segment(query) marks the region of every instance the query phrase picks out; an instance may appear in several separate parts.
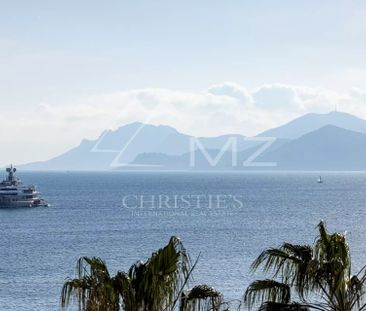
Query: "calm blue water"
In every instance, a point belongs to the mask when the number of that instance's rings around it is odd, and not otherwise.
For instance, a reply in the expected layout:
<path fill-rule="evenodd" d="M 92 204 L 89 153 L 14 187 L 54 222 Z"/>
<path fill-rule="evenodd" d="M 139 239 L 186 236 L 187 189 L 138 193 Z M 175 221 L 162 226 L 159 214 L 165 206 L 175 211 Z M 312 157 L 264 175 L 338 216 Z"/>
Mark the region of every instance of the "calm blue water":
<path fill-rule="evenodd" d="M 366 262 L 366 173 L 323 173 L 325 184 L 317 184 L 318 173 L 222 173 L 218 174 L 158 173 L 23 173 L 21 176 L 25 183 L 35 183 L 52 206 L 47 208 L 0 210 L 0 310 L 59 310 L 59 294 L 65 278 L 74 276 L 76 260 L 81 255 L 102 257 L 108 264 L 111 271 L 126 270 L 137 260 L 146 259 L 152 251 L 164 245 L 172 234 L 180 236 L 193 259 L 201 252 L 200 260 L 194 273 L 195 283 L 208 283 L 224 293 L 226 299 L 239 299 L 250 281 L 256 277 L 249 273 L 249 264 L 265 247 L 278 245 L 283 241 L 302 243 L 312 243 L 316 233 L 315 227 L 320 219 L 325 219 L 330 230 L 347 230 L 352 250 L 355 269 Z M 139 210 L 123 207 L 123 198 L 126 194 L 147 197 L 163 195 L 173 197 L 201 195 L 203 204 L 199 209 L 191 199 L 191 209 L 183 208 L 184 203 L 178 201 L 178 208 L 152 208 L 152 203 L 146 202 L 145 208 Z M 239 196 L 243 206 L 233 206 L 227 202 L 219 209 L 209 203 L 209 195 Z"/>

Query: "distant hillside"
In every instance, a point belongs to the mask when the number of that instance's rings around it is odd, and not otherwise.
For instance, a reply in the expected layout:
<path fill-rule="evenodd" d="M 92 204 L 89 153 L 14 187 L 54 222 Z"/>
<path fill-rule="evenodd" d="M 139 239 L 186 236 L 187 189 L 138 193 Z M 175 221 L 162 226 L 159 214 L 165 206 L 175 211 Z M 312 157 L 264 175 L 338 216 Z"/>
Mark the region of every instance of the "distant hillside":
<path fill-rule="evenodd" d="M 186 151 L 187 147 L 183 144 L 190 139 L 189 137 L 168 126 L 160 126 L 146 125 L 136 122 L 122 127 L 114 131 L 105 131 L 97 140 L 83 140 L 80 145 L 65 153 L 53 159 L 43 162 L 33 163 L 23 166 L 23 169 L 44 170 L 106 170 L 111 169 L 111 165 L 118 156 L 118 163 L 130 163 L 140 152 L 152 152 L 161 151 L 168 154 L 179 154 Z"/>
<path fill-rule="evenodd" d="M 335 126 L 328 125 L 294 140 L 285 140 L 279 139 L 269 148 L 262 154 L 255 159 L 254 162 L 277 162 L 277 167 L 264 167 L 258 166 L 250 167 L 242 166 L 242 163 L 251 156 L 258 150 L 258 146 L 241 151 L 237 155 L 237 165 L 233 166 L 232 163 L 233 156 L 230 150 L 226 151 L 222 156 L 219 162 L 213 167 L 201 151 L 196 151 L 195 157 L 195 164 L 192 168 L 190 165 L 190 154 L 184 154 L 180 156 L 170 156 L 163 154 L 154 154 L 146 153 L 138 155 L 132 163 L 135 164 L 147 164 L 156 165 L 159 169 L 194 170 L 265 170 L 269 169 L 274 170 L 366 170 L 366 134 L 356 132 L 343 129 Z M 212 160 L 219 154 L 220 150 L 207 150 Z"/>
<path fill-rule="evenodd" d="M 347 130 L 334 126 L 328 125 L 305 135 L 295 140 L 289 142 L 276 150 L 267 153 L 258 160 L 277 161 L 279 169 L 315 170 L 366 170 L 366 134 L 356 132 Z"/>
<path fill-rule="evenodd" d="M 186 153 L 179 156 L 168 155 L 160 153 L 144 153 L 137 156 L 131 164 L 136 165 L 143 165 L 147 166 L 151 164 L 151 168 L 165 170 L 197 170 L 201 171 L 212 170 L 231 170 L 254 169 L 247 167 L 243 167 L 243 163 L 260 148 L 263 142 L 259 142 L 256 146 L 239 151 L 233 155 L 233 150 L 229 147 L 220 157 L 219 155 L 222 149 L 204 149 L 207 154 L 206 156 L 202 150 L 196 150 L 193 154 L 189 153 Z M 276 150 L 288 142 L 288 140 L 277 139 L 265 152 L 271 152 Z M 214 163 L 216 159 L 218 163 Z"/>
<path fill-rule="evenodd" d="M 191 136 L 180 133 L 174 128 L 166 126 L 158 126 L 139 123 L 133 123 L 122 127 L 114 131 L 109 130 L 105 132 L 96 140 L 83 140 L 80 145 L 48 161 L 33 163 L 21 166 L 22 169 L 35 170 L 105 170 L 114 169 L 116 166 L 129 164 L 134 161 L 138 155 L 146 153 L 157 153 L 164 154 L 168 156 L 177 156 L 189 152 L 191 147 Z M 208 149 L 219 149 L 225 144 L 229 137 L 236 139 L 238 150 L 244 150 L 258 144 L 257 142 L 244 141 L 244 136 L 238 135 L 225 135 L 217 137 L 207 137 L 199 138 L 198 142 Z"/>
<path fill-rule="evenodd" d="M 83 170 L 140 169 L 185 170 L 227 170 L 250 169 L 268 169 L 268 167 L 243 167 L 241 164 L 255 153 L 264 143 L 248 139 L 240 135 L 227 135 L 216 137 L 195 138 L 181 133 L 172 127 L 151 125 L 139 123 L 132 123 L 113 131 L 106 131 L 97 140 L 83 140 L 80 145 L 59 156 L 44 162 L 32 163 L 22 166 L 21 169 L 36 170 Z M 366 121 L 345 113 L 334 112 L 327 114 L 308 114 L 281 127 L 266 131 L 260 136 L 277 137 L 276 142 L 257 157 L 253 162 L 278 162 L 278 167 L 272 169 L 323 170 L 366 170 Z M 218 163 L 212 166 L 200 149 L 204 149 L 210 156 L 213 161 L 225 146 L 230 148 L 223 153 Z M 192 168 L 191 157 L 192 139 L 194 139 L 195 164 Z M 236 153 L 232 154 L 232 145 L 226 146 L 231 140 L 236 144 Z M 231 164 L 236 156 L 237 165 Z"/>
<path fill-rule="evenodd" d="M 282 126 L 272 129 L 265 131 L 257 136 L 272 137 L 288 139 L 295 139 L 300 137 L 308 133 L 316 130 L 327 125 L 331 125 L 346 129 L 357 132 L 366 133 L 366 121 L 355 116 L 346 113 L 340 112 L 331 112 L 327 114 L 317 114 L 313 113 L 307 114 L 292 121 Z"/>

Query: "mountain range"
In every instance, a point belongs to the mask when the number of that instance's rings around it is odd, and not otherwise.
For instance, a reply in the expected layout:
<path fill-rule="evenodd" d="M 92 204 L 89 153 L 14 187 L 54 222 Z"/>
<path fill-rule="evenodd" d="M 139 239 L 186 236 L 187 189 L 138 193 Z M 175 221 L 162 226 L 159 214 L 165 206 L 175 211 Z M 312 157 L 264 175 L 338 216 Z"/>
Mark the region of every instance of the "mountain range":
<path fill-rule="evenodd" d="M 95 140 L 83 140 L 80 145 L 48 161 L 32 163 L 21 166 L 22 169 L 33 170 L 109 170 L 113 169 L 136 170 L 246 170 L 257 169 L 314 170 L 366 170 L 366 121 L 355 116 L 341 112 L 333 112 L 326 114 L 307 114 L 279 127 L 268 130 L 255 137 L 246 137 L 237 134 L 214 137 L 194 137 L 179 132 L 174 128 L 162 125 L 158 126 L 136 122 L 124 126 L 114 131 L 110 130 L 104 132 Z"/>
<path fill-rule="evenodd" d="M 298 138 L 308 133 L 316 130 L 327 125 L 332 125 L 349 130 L 357 132 L 366 133 L 366 121 L 353 115 L 341 112 L 334 111 L 329 113 L 325 114 L 310 113 L 300 117 L 282 126 L 276 128 L 270 129 L 258 135 L 260 136 L 275 137 L 279 138 L 294 139 Z"/>

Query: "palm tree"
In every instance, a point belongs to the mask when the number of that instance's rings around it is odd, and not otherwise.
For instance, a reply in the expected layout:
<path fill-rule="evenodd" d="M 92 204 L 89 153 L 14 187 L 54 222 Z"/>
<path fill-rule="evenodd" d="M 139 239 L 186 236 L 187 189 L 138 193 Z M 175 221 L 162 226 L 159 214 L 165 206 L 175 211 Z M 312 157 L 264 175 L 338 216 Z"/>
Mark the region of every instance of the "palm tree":
<path fill-rule="evenodd" d="M 79 311 L 117 311 L 121 310 L 130 311 L 158 311 L 173 310 L 185 285 L 186 285 L 197 262 L 192 267 L 190 259 L 180 239 L 176 237 L 172 237 L 167 245 L 156 252 L 145 262 L 140 261 L 130 267 L 128 273 L 123 272 L 119 272 L 111 278 L 106 265 L 100 258 L 94 258 L 83 257 L 79 259 L 77 267 L 78 273 L 77 278 L 68 280 L 64 284 L 61 295 L 61 305 L 63 309 L 67 308 L 71 301 L 71 297 L 74 296 L 78 302 Z"/>
<path fill-rule="evenodd" d="M 186 285 L 197 262 L 191 268 L 191 261 L 181 241 L 177 237 L 172 237 L 167 245 L 153 254 L 145 263 L 140 261 L 130 267 L 128 273 L 118 273 L 117 278 L 119 281 L 119 288 L 123 301 L 123 309 L 127 311 L 150 311 L 173 310 L 176 305 L 184 286 Z"/>
<path fill-rule="evenodd" d="M 321 311 L 339 311 L 364 310 L 366 305 L 362 303 L 365 291 L 364 285 L 366 278 L 365 267 L 356 275 L 351 275 L 351 261 L 349 248 L 344 234 L 336 233 L 331 234 L 327 232 L 324 222 L 320 222 L 318 226 L 319 234 L 313 246 L 285 243 L 279 248 L 271 248 L 264 251 L 252 264 L 252 269 L 256 270 L 261 266 L 264 273 L 273 273 L 270 279 L 256 281 L 250 284 L 245 293 L 244 300 L 249 308 L 259 303 L 261 310 L 302 310 L 310 308 Z M 299 301 L 293 302 L 293 293 Z"/>

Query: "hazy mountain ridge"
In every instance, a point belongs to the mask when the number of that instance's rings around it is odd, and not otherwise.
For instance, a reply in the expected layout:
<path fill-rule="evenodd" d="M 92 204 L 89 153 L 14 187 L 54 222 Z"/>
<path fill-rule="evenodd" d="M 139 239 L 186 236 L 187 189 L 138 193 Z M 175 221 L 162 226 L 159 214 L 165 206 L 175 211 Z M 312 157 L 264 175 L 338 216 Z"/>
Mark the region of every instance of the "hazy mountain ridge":
<path fill-rule="evenodd" d="M 176 156 L 189 153 L 192 147 L 191 142 L 193 137 L 179 132 L 172 127 L 160 125 L 158 126 L 136 122 L 122 127 L 114 131 L 110 130 L 105 131 L 95 140 L 83 140 L 80 145 L 54 158 L 47 161 L 31 163 L 21 166 L 22 169 L 35 170 L 109 170 L 119 166 L 125 167 L 133 162 L 139 154 L 149 153 L 154 154 L 160 153 L 169 156 Z M 251 141 L 246 141 L 244 136 L 236 134 L 237 135 L 226 135 L 215 137 L 197 137 L 194 141 L 194 149 L 201 145 L 208 149 L 219 149 L 226 143 L 229 137 L 235 139 L 237 143 L 237 149 L 240 151 L 255 146 L 259 142 Z"/>
<path fill-rule="evenodd" d="M 165 154 L 157 153 L 145 153 L 138 155 L 132 163 L 135 165 L 141 165 L 142 169 L 148 167 L 148 165 L 159 167 L 160 169 L 171 170 L 229 170 L 252 169 L 249 165 L 243 167 L 243 163 L 260 148 L 263 143 L 258 143 L 258 145 L 249 148 L 235 153 L 231 148 L 226 149 L 220 156 L 223 149 L 196 149 L 192 154 L 191 152 L 183 154 L 179 156 L 169 156 Z M 267 149 L 267 152 L 276 150 L 288 142 L 288 140 L 278 139 Z"/>
<path fill-rule="evenodd" d="M 196 138 L 179 132 L 174 128 L 162 125 L 158 126 L 135 122 L 122 127 L 114 131 L 105 131 L 97 140 L 83 140 L 80 145 L 59 156 L 47 161 L 34 163 L 22 166 L 22 169 L 37 170 L 100 170 L 123 169 L 204 170 L 268 169 L 268 167 L 248 166 L 243 167 L 242 163 L 254 154 L 265 142 L 252 141 L 241 135 L 225 135 L 217 137 L 206 137 Z M 308 114 L 277 128 L 266 131 L 260 134 L 257 139 L 262 136 L 277 137 L 275 143 L 261 153 L 253 162 L 276 162 L 277 166 L 269 169 L 328 170 L 366 170 L 366 121 L 351 115 L 339 112 L 332 112 L 328 114 Z M 222 152 L 220 159 L 213 166 L 209 159 L 213 162 L 226 145 L 227 150 Z M 194 154 L 194 164 L 192 164 L 192 150 L 196 150 Z"/>
<path fill-rule="evenodd" d="M 272 137 L 288 139 L 295 139 L 321 128 L 327 125 L 331 125 L 357 132 L 366 133 L 366 121 L 353 115 L 347 113 L 334 111 L 327 114 L 322 114 L 310 113 L 295 119 L 283 125 L 276 128 L 270 129 L 258 135 L 259 136 L 268 137 Z"/>
<path fill-rule="evenodd" d="M 232 152 L 228 151 L 223 154 L 221 159 L 213 168 L 210 164 L 208 159 L 203 155 L 201 151 L 196 151 L 195 157 L 194 166 L 190 165 L 190 155 L 186 154 L 178 157 L 160 156 L 148 154 L 140 155 L 133 163 L 158 165 L 162 169 L 213 170 L 294 170 L 366 170 L 366 134 L 351 131 L 330 125 L 327 125 L 313 132 L 306 134 L 295 140 L 283 140 L 279 139 L 271 146 L 260 155 L 254 159 L 252 165 L 242 164 L 259 149 L 259 146 L 248 149 L 237 154 L 236 158 L 237 160 L 234 166 Z M 219 154 L 220 150 L 210 150 L 209 153 L 212 161 Z M 257 164 L 264 163 L 276 163 L 276 166 L 262 166 Z"/>
<path fill-rule="evenodd" d="M 306 134 L 295 140 L 291 141 L 275 151 L 267 153 L 258 159 L 275 159 L 279 168 L 284 169 L 319 170 L 366 170 L 366 134 L 361 133 L 348 130 L 331 125 L 327 125 L 317 130 Z"/>

